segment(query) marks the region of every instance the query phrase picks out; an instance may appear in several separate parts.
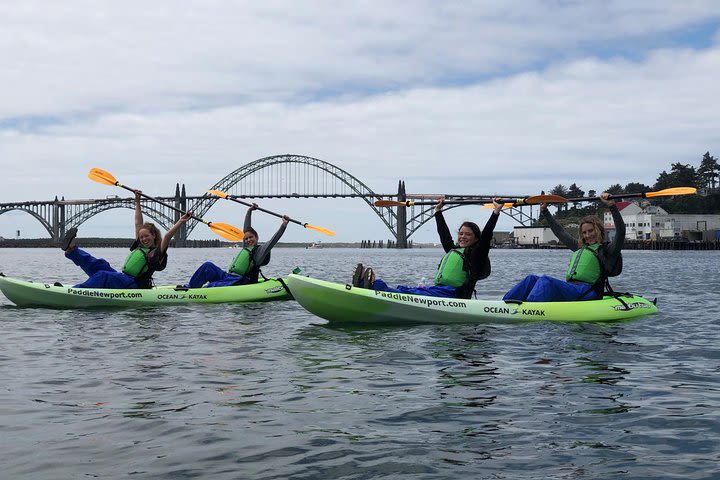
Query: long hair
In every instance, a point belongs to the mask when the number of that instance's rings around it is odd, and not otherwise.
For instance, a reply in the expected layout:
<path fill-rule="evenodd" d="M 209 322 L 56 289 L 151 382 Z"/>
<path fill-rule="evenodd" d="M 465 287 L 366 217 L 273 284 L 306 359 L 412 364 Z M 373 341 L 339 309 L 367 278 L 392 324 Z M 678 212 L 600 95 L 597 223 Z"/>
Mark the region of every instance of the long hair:
<path fill-rule="evenodd" d="M 161 233 L 155 224 L 150 222 L 145 222 L 139 229 L 145 229 L 149 231 L 154 237 L 154 245 L 156 248 L 160 246 L 162 238 Z"/>
<path fill-rule="evenodd" d="M 583 238 L 582 233 L 582 225 L 586 223 L 592 224 L 596 228 L 600 235 L 600 239 L 599 243 L 603 243 L 605 239 L 605 229 L 603 223 L 600 218 L 595 215 L 589 215 L 580 219 L 579 223 L 578 236 L 578 242 L 580 245 L 587 246 L 587 244 Z"/>
<path fill-rule="evenodd" d="M 248 233 L 252 233 L 255 236 L 257 240 L 259 240 L 259 236 L 257 232 L 254 228 L 250 227 L 246 229 L 245 228 L 245 233 L 250 232 Z"/>
<path fill-rule="evenodd" d="M 463 227 L 467 227 L 471 229 L 476 239 L 475 243 L 480 240 L 481 233 L 480 229 L 476 223 L 468 221 L 464 221 L 461 225 L 458 230 L 458 231 Z"/>

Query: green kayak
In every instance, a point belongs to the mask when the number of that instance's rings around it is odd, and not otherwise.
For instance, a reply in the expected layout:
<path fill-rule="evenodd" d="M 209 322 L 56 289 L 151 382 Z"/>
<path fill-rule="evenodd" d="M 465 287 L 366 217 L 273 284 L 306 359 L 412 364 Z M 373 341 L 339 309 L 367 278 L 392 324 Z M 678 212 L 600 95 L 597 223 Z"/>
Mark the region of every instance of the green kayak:
<path fill-rule="evenodd" d="M 471 300 L 422 296 L 376 291 L 290 274 L 287 279 L 288 286 L 295 300 L 308 311 L 335 324 L 347 324 L 362 323 L 366 324 L 439 323 L 501 323 L 506 324 L 536 321 L 587 322 L 617 321 L 652 314 L 658 311 L 654 302 L 639 296 L 629 295 L 614 297 L 607 296 L 600 300 L 568 302 L 539 302 L 507 303 L 501 300 Z"/>
<path fill-rule="evenodd" d="M 167 305 L 259 302 L 277 300 L 287 300 L 292 298 L 282 279 L 271 279 L 248 285 L 210 288 L 185 289 L 171 286 L 161 286 L 148 289 L 100 289 L 78 288 L 26 281 L 12 278 L 0 274 L 0 289 L 9 300 L 18 306 L 27 306 L 57 308 L 94 308 L 156 306 Z"/>

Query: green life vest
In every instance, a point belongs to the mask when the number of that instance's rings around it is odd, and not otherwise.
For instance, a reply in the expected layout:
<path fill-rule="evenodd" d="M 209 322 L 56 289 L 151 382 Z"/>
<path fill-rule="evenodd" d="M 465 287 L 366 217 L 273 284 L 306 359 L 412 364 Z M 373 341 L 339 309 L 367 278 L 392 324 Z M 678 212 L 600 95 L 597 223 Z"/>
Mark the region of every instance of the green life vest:
<path fill-rule="evenodd" d="M 459 287 L 465 284 L 468 279 L 468 273 L 463 269 L 464 259 L 464 253 L 465 247 L 451 250 L 444 255 L 440 263 L 434 280 L 434 284 L 455 287 Z"/>
<path fill-rule="evenodd" d="M 244 276 L 248 274 L 255 266 L 252 256 L 252 248 L 244 247 L 234 258 L 228 270 L 229 272 Z"/>
<path fill-rule="evenodd" d="M 596 253 L 600 246 L 600 243 L 581 248 L 573 253 L 566 276 L 566 281 L 582 281 L 590 284 L 594 284 L 601 278 L 601 268 L 599 260 Z"/>
<path fill-rule="evenodd" d="M 123 266 L 122 272 L 136 278 L 148 272 L 149 268 L 146 255 L 152 250 L 152 248 L 140 247 L 131 251 L 127 257 Z"/>

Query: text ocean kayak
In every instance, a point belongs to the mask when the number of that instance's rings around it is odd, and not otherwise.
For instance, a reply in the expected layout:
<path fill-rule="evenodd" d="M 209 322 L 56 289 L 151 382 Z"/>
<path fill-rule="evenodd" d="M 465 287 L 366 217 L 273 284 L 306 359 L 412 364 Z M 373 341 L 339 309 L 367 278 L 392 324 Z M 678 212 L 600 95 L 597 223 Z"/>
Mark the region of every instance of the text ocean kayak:
<path fill-rule="evenodd" d="M 149 289 L 103 289 L 75 288 L 68 286 L 57 286 L 45 283 L 38 283 L 11 278 L 0 274 L 0 289 L 9 300 L 19 306 L 31 306 L 56 308 L 129 307 L 189 304 L 200 304 L 257 302 L 277 300 L 287 300 L 292 298 L 281 279 L 270 279 L 256 284 L 213 288 L 181 289 L 169 286 L 156 287 Z"/>
<path fill-rule="evenodd" d="M 619 298 L 609 297 L 599 300 L 568 302 L 526 302 L 519 304 L 506 303 L 501 300 L 473 300 L 420 296 L 377 291 L 290 274 L 287 281 L 289 289 L 297 302 L 310 312 L 335 324 L 369 323 L 375 324 L 422 323 L 516 323 L 534 321 L 591 322 L 623 320 L 655 313 L 659 310 L 654 303 L 640 296 L 627 295 Z"/>

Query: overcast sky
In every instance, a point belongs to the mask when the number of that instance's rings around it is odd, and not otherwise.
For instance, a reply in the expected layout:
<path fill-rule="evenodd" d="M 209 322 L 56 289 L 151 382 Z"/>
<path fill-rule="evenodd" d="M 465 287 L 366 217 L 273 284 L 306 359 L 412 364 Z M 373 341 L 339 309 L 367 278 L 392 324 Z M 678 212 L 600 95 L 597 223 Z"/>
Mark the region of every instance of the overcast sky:
<path fill-rule="evenodd" d="M 188 194 L 199 195 L 236 168 L 263 157 L 289 153 L 318 158 L 340 167 L 379 192 L 395 191 L 399 179 L 404 179 L 409 193 L 533 194 L 575 182 L 586 191 L 631 182 L 654 183 L 658 173 L 676 162 L 698 166 L 704 152 L 720 155 L 720 10 L 716 1 L 392 1 L 89 1 L 11 1 L 0 4 L 0 87 L 4 95 L 0 107 L 0 202 L 101 197 L 127 192 L 90 181 L 85 177 L 92 166 L 107 170 L 124 183 L 156 196 L 173 194 L 176 182 L 185 183 Z M 261 206 L 288 213 L 297 219 L 337 230 L 337 241 L 390 238 L 388 230 L 362 200 L 267 200 Z M 132 212 L 118 209 L 98 215 L 81 226 L 81 236 L 132 235 Z M 36 220 L 23 212 L 0 214 L 0 237 L 38 237 L 47 235 Z M 243 208 L 219 204 L 208 212 L 207 219 L 242 225 Z M 484 224 L 489 211 L 465 207 L 447 212 L 450 225 L 468 218 Z M 320 236 L 291 226 L 284 241 L 316 241 Z M 258 228 L 269 237 L 279 222 L 256 215 Z M 435 241 L 434 225 L 427 225 L 413 237 L 418 241 Z M 213 238 L 201 224 L 190 238 Z M 511 230 L 513 222 L 505 216 L 497 230 Z"/>

